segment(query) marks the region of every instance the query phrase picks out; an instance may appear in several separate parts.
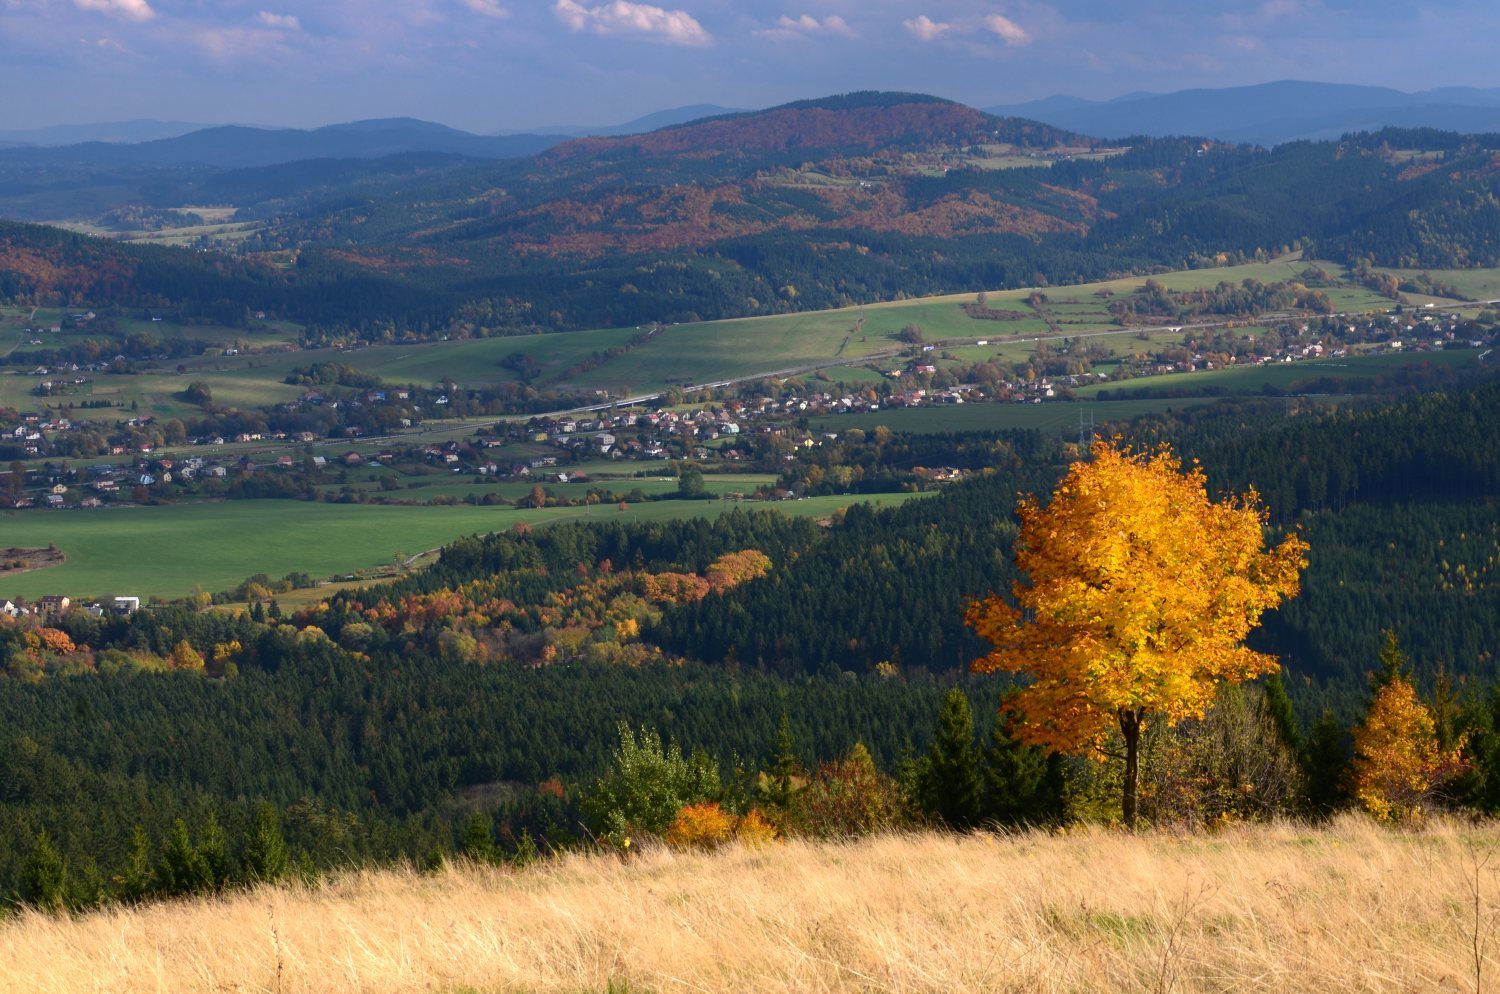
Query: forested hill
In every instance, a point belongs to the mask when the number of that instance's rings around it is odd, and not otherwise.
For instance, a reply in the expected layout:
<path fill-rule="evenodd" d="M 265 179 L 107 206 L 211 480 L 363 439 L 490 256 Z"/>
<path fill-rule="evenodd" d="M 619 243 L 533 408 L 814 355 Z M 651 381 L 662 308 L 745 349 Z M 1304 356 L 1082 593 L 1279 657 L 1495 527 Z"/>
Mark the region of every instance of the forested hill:
<path fill-rule="evenodd" d="M 435 329 L 482 335 L 720 318 L 839 306 L 944 292 L 1072 283 L 1127 272 L 1206 266 L 1299 246 L 1336 260 L 1437 268 L 1500 265 L 1500 138 L 1393 129 L 1329 143 L 1294 143 L 1270 151 L 1188 139 L 1136 139 L 1108 144 L 1018 119 L 996 118 L 945 100 L 904 94 L 854 94 L 673 126 L 640 136 L 573 140 L 535 157 L 484 163 L 452 157 L 412 156 L 344 163 L 328 160 L 247 170 L 138 177 L 135 198 L 148 210 L 230 201 L 254 228 L 241 243 L 245 255 L 276 260 L 251 281 L 276 289 L 255 306 L 310 325 L 315 336 L 353 331 L 369 337 Z M 126 289 L 87 278 L 44 279 L 11 251 L 0 286 L 6 297 L 42 292 L 99 303 Z M 190 311 L 233 296 L 218 284 L 167 280 L 161 255 L 139 270 L 129 293 L 176 301 Z M 11 176 L 0 162 L 0 205 L 11 186 L 29 198 L 50 197 L 46 183 L 105 180 Z M 10 241 L 43 236 L 7 229 Z"/>
<path fill-rule="evenodd" d="M 1042 150 L 1072 143 L 1090 148 L 1101 143 L 1048 125 L 1016 118 L 1002 118 L 926 94 L 866 92 L 800 101 L 764 110 L 722 115 L 623 137 L 583 138 L 568 142 L 541 156 L 544 163 L 563 163 L 581 160 L 686 154 L 701 158 L 770 156 L 793 151 L 802 154 L 868 153 L 919 151 L 993 143 L 1008 143 Z"/>

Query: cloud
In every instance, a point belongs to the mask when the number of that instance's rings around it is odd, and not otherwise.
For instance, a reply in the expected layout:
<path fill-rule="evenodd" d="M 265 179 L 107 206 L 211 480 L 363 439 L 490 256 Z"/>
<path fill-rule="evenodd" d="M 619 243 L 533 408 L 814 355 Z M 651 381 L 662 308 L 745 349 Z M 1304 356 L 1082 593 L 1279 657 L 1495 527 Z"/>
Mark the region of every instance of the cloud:
<path fill-rule="evenodd" d="M 915 37 L 925 42 L 935 41 L 954 28 L 955 24 L 934 21 L 926 15 L 920 15 L 915 18 L 906 20 L 902 22 L 904 28 Z"/>
<path fill-rule="evenodd" d="M 997 14 L 987 15 L 983 20 L 984 26 L 990 31 L 1000 38 L 1008 45 L 1026 45 L 1032 40 L 1030 34 L 1018 24 L 1007 17 Z"/>
<path fill-rule="evenodd" d="M 556 0 L 553 11 L 574 32 L 589 31 L 602 35 L 639 35 L 672 44 L 701 47 L 713 44 L 712 37 L 693 16 L 682 10 L 669 11 L 657 6 L 620 0 L 613 0 L 590 7 L 573 0 Z"/>
<path fill-rule="evenodd" d="M 849 38 L 855 37 L 855 32 L 842 17 L 835 15 L 828 16 L 820 20 L 808 14 L 803 14 L 796 18 L 783 15 L 778 20 L 775 25 L 754 31 L 754 35 L 776 40 L 797 40 L 806 39 L 816 35 L 833 35 Z"/>
<path fill-rule="evenodd" d="M 510 16 L 510 11 L 497 0 L 461 0 L 462 4 L 471 11 L 492 18 L 506 18 Z"/>
<path fill-rule="evenodd" d="M 257 17 L 259 23 L 264 26 L 273 29 L 291 31 L 301 31 L 300 19 L 293 15 L 283 15 L 261 10 Z"/>
<path fill-rule="evenodd" d="M 146 0 L 73 0 L 75 6 L 81 10 L 100 12 L 123 19 L 143 22 L 156 17 L 156 13 Z"/>

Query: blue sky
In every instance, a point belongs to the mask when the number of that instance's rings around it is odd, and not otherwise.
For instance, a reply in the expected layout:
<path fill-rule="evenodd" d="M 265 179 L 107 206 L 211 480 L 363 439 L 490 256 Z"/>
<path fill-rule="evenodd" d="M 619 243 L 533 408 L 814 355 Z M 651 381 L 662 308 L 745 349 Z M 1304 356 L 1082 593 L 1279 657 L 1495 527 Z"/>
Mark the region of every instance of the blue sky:
<path fill-rule="evenodd" d="M 626 0 L 0 0 L 0 129 L 144 117 L 307 126 L 366 117 L 410 115 L 486 132 L 546 125 L 613 123 L 663 108 L 703 102 L 753 108 L 810 96 L 868 88 L 926 91 L 982 106 L 1064 93 L 1098 98 L 1134 91 L 1243 84 L 1288 78 L 1378 84 L 1413 90 L 1445 85 L 1500 86 L 1492 39 L 1500 35 L 1500 4 L 1476 0 L 1270 0 L 1233 4 L 1186 0 L 1007 0 L 660 0 L 659 4 Z"/>

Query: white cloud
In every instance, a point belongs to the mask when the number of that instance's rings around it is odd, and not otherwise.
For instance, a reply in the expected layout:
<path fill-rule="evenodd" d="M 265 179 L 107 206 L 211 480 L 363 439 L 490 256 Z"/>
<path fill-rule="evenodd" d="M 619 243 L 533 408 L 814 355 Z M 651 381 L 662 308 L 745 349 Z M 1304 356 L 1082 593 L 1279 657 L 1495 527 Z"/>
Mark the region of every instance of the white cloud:
<path fill-rule="evenodd" d="M 1000 38 L 1008 45 L 1021 45 L 1028 44 L 1032 39 L 1028 32 L 1015 22 L 1008 18 L 998 14 L 994 14 L 984 17 L 983 22 L 986 28 Z"/>
<path fill-rule="evenodd" d="M 834 15 L 819 19 L 806 13 L 795 18 L 784 15 L 772 26 L 754 31 L 757 36 L 778 40 L 793 40 L 806 39 L 816 35 L 834 35 L 849 38 L 855 37 L 855 33 L 842 17 Z"/>
<path fill-rule="evenodd" d="M 261 10 L 257 17 L 260 24 L 272 29 L 292 31 L 301 31 L 300 19 L 293 15 L 283 15 Z"/>
<path fill-rule="evenodd" d="M 923 41 L 928 42 L 935 41 L 954 28 L 952 23 L 934 21 L 926 15 L 920 15 L 915 18 L 903 21 L 903 26 L 910 34 Z"/>
<path fill-rule="evenodd" d="M 81 10 L 101 12 L 127 20 L 146 21 L 155 17 L 156 13 L 146 0 L 73 0 L 75 6 Z"/>
<path fill-rule="evenodd" d="M 693 16 L 682 10 L 669 11 L 657 6 L 620 0 L 613 0 L 590 7 L 573 0 L 556 0 L 553 11 L 573 31 L 589 31 L 603 35 L 635 34 L 673 44 L 702 47 L 712 44 L 712 37 Z"/>
<path fill-rule="evenodd" d="M 464 6 L 476 13 L 493 18 L 505 18 L 510 16 L 510 11 L 497 0 L 461 0 Z"/>

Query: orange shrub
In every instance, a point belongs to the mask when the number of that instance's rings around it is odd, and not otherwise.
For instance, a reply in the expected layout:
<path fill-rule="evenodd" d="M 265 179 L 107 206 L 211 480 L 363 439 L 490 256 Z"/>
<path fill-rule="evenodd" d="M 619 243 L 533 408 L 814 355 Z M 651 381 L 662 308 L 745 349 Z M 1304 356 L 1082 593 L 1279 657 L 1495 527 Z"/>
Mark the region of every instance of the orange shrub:
<path fill-rule="evenodd" d="M 747 814 L 738 820 L 734 832 L 735 839 L 747 847 L 755 848 L 777 841 L 778 835 L 776 827 L 763 817 L 757 809 L 751 809 Z"/>
<path fill-rule="evenodd" d="M 680 808 L 664 839 L 673 848 L 686 849 L 690 848 L 715 849 L 730 840 L 734 829 L 734 819 L 714 801 L 698 804 L 690 804 Z"/>

